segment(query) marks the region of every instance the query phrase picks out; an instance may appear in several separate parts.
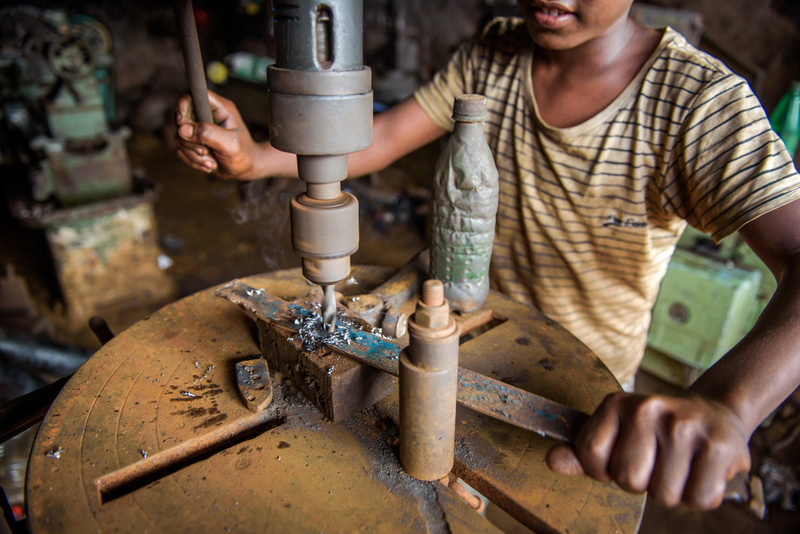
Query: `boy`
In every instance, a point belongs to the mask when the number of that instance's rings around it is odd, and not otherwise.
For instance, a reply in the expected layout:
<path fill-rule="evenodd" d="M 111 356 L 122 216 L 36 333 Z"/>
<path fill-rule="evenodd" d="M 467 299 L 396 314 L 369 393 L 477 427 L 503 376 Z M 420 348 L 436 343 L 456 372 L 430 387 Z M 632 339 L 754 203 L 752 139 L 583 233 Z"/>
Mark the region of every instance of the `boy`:
<path fill-rule="evenodd" d="M 705 509 L 720 505 L 727 479 L 751 466 L 747 442 L 758 424 L 800 384 L 800 327 L 792 320 L 800 309 L 800 202 L 800 177 L 747 84 L 715 59 L 695 49 L 672 30 L 657 32 L 640 26 L 627 16 L 633 0 L 518 0 L 524 19 L 497 20 L 455 54 L 449 65 L 411 99 L 375 118 L 373 146 L 350 157 L 350 177 L 376 170 L 453 129 L 449 117 L 455 95 L 478 92 L 488 97 L 487 140 L 494 153 L 500 175 L 500 203 L 491 272 L 493 286 L 523 303 L 531 303 L 567 328 L 602 358 L 622 384 L 630 380 L 641 360 L 652 306 L 673 249 L 687 222 L 719 239 L 738 230 L 779 280 L 778 290 L 751 333 L 679 397 L 643 396 L 624 393 L 610 395 L 582 430 L 574 449 L 559 445 L 548 453 L 548 466 L 564 474 L 586 474 L 600 481 L 612 480 L 627 491 L 642 492 L 667 505 L 685 504 Z M 253 142 L 232 102 L 210 95 L 216 126 L 191 123 L 190 101 L 186 97 L 179 102 L 179 158 L 198 169 L 241 180 L 272 176 L 296 176 L 294 157 Z"/>

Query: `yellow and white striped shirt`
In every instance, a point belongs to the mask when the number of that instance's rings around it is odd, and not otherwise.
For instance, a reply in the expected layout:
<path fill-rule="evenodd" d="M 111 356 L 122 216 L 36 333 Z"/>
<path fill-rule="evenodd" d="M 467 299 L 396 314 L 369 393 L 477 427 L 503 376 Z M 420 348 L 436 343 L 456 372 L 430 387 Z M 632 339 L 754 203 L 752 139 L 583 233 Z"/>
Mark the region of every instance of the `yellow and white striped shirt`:
<path fill-rule="evenodd" d="M 531 69 L 534 45 L 521 18 L 495 19 L 481 34 L 458 50 L 448 65 L 414 96 L 436 125 L 452 131 L 451 113 L 455 95 L 477 93 L 488 96 L 487 140 L 495 156 L 500 182 L 500 197 L 490 277 L 494 288 L 522 302 L 532 304 L 573 333 L 604 361 L 621 383 L 634 375 L 643 354 L 652 306 L 677 241 L 687 222 L 719 240 L 748 222 L 800 197 L 800 179 L 782 142 L 771 129 L 763 109 L 747 83 L 719 61 L 689 45 L 682 36 L 667 27 L 655 52 L 620 96 L 598 115 L 573 128 L 553 128 L 540 119 L 532 89 Z"/>

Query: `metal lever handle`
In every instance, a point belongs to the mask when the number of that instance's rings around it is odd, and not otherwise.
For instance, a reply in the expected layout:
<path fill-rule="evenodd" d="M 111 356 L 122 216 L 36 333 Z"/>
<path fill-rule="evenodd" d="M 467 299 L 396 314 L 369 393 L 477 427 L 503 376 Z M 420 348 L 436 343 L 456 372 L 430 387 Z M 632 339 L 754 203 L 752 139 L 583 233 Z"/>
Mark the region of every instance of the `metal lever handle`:
<path fill-rule="evenodd" d="M 195 113 L 198 121 L 214 124 L 207 92 L 207 85 L 192 4 L 192 0 L 175 0 L 175 10 L 181 39 L 181 43 L 187 75 Z"/>

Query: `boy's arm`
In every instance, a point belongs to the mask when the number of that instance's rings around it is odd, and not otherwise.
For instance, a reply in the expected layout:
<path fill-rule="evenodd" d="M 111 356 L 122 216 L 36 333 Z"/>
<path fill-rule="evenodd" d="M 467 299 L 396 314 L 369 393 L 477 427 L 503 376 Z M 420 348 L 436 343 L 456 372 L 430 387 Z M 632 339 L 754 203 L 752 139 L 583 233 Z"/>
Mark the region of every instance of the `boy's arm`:
<path fill-rule="evenodd" d="M 216 172 L 220 177 L 241 180 L 251 180 L 267 177 L 297 177 L 296 155 L 277 150 L 268 143 L 255 143 L 233 102 L 208 91 L 215 124 L 195 123 L 192 118 L 191 99 L 188 95 L 180 99 L 176 119 L 178 126 L 178 157 L 187 164 L 203 172 Z M 373 123 L 373 141 L 370 147 L 349 156 L 349 177 L 356 177 L 382 169 L 401 157 L 447 133 L 433 122 L 414 99 L 410 98 L 386 112 L 375 117 Z"/>
<path fill-rule="evenodd" d="M 750 470 L 750 458 L 747 443 L 760 422 L 800 385 L 800 323 L 795 319 L 800 313 L 800 217 L 800 201 L 795 201 L 760 217 L 741 228 L 740 233 L 772 271 L 779 283 L 776 293 L 750 333 L 681 396 L 670 397 L 617 394 L 609 396 L 582 430 L 574 451 L 564 446 L 555 447 L 548 455 L 548 466 L 566 474 L 586 473 L 601 481 L 615 480 L 623 489 L 636 492 L 648 491 L 651 497 L 667 505 L 685 504 L 704 509 L 717 507 L 722 500 L 726 482 L 738 472 Z"/>

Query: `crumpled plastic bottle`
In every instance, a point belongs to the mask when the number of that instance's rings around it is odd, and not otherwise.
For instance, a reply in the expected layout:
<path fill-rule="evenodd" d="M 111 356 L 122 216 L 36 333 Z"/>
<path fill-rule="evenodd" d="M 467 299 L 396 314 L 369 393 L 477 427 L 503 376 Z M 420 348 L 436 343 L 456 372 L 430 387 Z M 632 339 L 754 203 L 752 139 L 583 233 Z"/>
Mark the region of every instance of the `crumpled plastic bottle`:
<path fill-rule="evenodd" d="M 453 118 L 455 122 L 454 130 L 437 163 L 432 206 L 430 245 L 431 261 L 430 276 L 444 282 L 446 298 L 452 308 L 464 312 L 471 312 L 479 309 L 488 296 L 489 286 L 488 272 L 491 258 L 499 193 L 498 174 L 491 151 L 484 137 L 483 124 L 487 117 L 485 96 L 479 95 L 462 95 L 455 99 Z"/>

